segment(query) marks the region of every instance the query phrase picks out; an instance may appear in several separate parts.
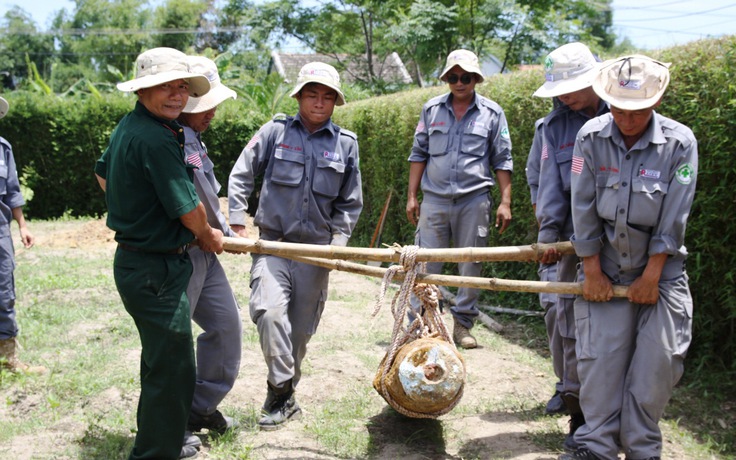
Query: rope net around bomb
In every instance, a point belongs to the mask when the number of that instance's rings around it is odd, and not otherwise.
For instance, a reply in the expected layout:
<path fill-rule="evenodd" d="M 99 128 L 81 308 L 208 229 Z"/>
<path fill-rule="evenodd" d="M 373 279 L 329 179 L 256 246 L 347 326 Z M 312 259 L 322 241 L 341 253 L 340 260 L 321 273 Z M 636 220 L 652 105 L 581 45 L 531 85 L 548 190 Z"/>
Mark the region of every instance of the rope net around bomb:
<path fill-rule="evenodd" d="M 379 295 L 373 314 L 375 316 L 383 305 L 388 287 L 395 276 L 400 273 L 404 273 L 404 280 L 391 302 L 391 311 L 394 318 L 394 324 L 389 348 L 377 371 L 374 386 L 381 396 L 398 412 L 409 417 L 418 418 L 436 418 L 452 410 L 459 402 L 463 393 L 462 387 L 443 408 L 426 412 L 409 409 L 404 398 L 398 398 L 390 390 L 388 383 L 389 372 L 396 363 L 396 358 L 399 350 L 417 340 L 430 338 L 442 340 L 457 356 L 462 364 L 462 358 L 455 347 L 452 337 L 442 317 L 439 306 L 440 296 L 439 288 L 435 285 L 416 282 L 417 275 L 426 272 L 426 262 L 416 262 L 416 256 L 419 250 L 419 246 L 405 246 L 393 245 L 394 250 L 400 251 L 399 264 L 388 268 L 383 278 Z M 419 312 L 412 311 L 411 300 L 412 292 L 419 300 Z M 414 317 L 408 326 L 403 326 L 408 317 Z M 425 375 L 434 371 L 425 369 Z M 463 362 L 462 374 L 464 383 L 464 366 Z"/>

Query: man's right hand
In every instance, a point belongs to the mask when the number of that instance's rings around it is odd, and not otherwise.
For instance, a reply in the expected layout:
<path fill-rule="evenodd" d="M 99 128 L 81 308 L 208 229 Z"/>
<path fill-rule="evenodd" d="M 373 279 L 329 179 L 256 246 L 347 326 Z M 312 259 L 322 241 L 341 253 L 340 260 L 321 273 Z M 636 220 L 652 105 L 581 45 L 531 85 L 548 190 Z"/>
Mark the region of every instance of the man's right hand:
<path fill-rule="evenodd" d="M 406 210 L 407 217 L 409 222 L 416 226 L 420 215 L 420 207 L 418 201 L 415 197 L 409 197 L 407 201 Z"/>
<path fill-rule="evenodd" d="M 213 252 L 220 255 L 223 251 L 223 234 L 221 230 L 210 227 L 209 231 L 204 234 L 198 237 L 198 242 L 200 249 L 206 252 Z"/>

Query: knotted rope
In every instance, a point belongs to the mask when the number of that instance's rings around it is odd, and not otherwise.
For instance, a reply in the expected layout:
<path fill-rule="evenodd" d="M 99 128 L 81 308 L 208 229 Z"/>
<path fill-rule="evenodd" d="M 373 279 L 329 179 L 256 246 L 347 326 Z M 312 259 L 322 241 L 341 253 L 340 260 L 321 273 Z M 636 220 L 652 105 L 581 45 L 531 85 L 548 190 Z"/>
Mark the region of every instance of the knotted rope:
<path fill-rule="evenodd" d="M 426 273 L 426 262 L 416 263 L 416 257 L 420 246 L 402 246 L 395 244 L 391 247 L 400 252 L 399 264 L 388 268 L 383 278 L 379 295 L 372 316 L 376 315 L 382 307 L 388 287 L 397 273 L 404 273 L 404 281 L 392 300 L 391 306 L 394 322 L 390 347 L 379 368 L 380 376 L 380 388 L 376 389 L 393 408 L 404 415 L 415 418 L 435 418 L 452 410 L 460 400 L 463 392 L 462 388 L 449 406 L 439 411 L 424 413 L 413 411 L 402 406 L 391 396 L 386 385 L 386 377 L 394 362 L 398 351 L 403 345 L 422 338 L 439 338 L 447 343 L 455 350 L 453 339 L 440 313 L 439 306 L 440 292 L 437 286 L 423 283 L 416 283 L 417 274 Z M 406 329 L 402 327 L 408 312 L 411 307 L 410 302 L 412 291 L 421 303 L 421 312 L 414 312 L 415 318 Z"/>

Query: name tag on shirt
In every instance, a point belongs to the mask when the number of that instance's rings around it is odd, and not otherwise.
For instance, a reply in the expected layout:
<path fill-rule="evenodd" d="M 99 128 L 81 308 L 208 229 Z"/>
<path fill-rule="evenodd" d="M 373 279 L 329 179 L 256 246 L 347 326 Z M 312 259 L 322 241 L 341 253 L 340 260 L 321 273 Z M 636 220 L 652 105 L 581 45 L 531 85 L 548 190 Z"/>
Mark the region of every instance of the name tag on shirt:
<path fill-rule="evenodd" d="M 659 179 L 661 174 L 660 171 L 656 170 L 640 168 L 639 175 L 644 178 L 653 179 Z"/>
<path fill-rule="evenodd" d="M 332 152 L 324 151 L 323 154 L 324 158 L 325 158 L 332 161 L 337 161 L 340 159 L 338 154 L 336 152 Z"/>

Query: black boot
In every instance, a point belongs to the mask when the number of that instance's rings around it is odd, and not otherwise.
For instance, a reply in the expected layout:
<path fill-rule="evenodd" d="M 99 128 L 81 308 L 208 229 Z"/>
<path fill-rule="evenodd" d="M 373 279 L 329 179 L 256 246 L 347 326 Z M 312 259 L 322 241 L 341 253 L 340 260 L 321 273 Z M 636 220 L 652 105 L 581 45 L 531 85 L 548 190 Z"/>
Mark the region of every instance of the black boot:
<path fill-rule="evenodd" d="M 267 397 L 262 409 L 262 416 L 258 423 L 260 428 L 267 431 L 278 429 L 290 420 L 298 419 L 301 415 L 301 410 L 295 400 L 294 391 L 291 384 L 291 379 L 283 387 L 279 388 L 274 387 L 268 381 L 268 390 Z"/>
<path fill-rule="evenodd" d="M 578 428 L 585 424 L 585 419 L 580 406 L 578 394 L 566 393 L 561 396 L 570 413 L 569 432 L 563 443 L 564 450 L 571 452 L 576 452 L 580 447 L 574 439 L 574 435 Z"/>

